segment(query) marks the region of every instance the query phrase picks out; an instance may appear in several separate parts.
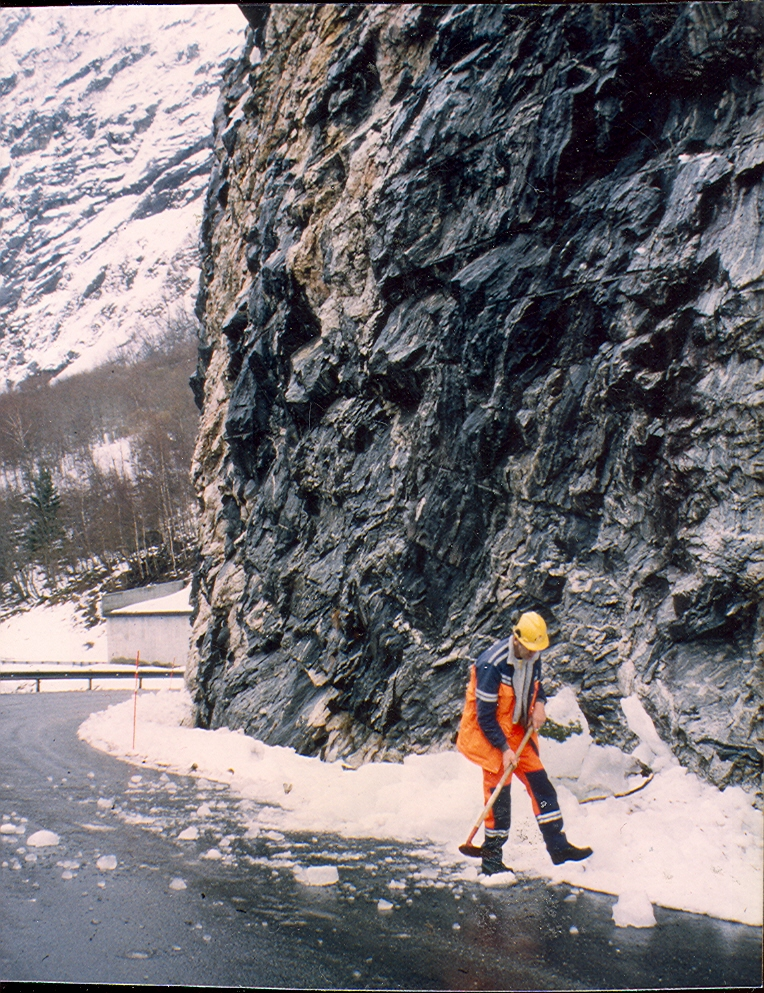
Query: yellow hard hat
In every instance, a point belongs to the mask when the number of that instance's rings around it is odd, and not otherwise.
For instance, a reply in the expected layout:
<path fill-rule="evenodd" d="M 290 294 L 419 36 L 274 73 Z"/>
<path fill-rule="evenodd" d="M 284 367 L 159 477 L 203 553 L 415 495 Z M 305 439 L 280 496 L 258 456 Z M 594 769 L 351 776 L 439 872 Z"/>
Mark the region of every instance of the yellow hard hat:
<path fill-rule="evenodd" d="M 524 612 L 519 618 L 513 632 L 522 645 L 533 652 L 540 651 L 548 647 L 549 641 L 546 624 L 541 615 L 535 612 Z"/>

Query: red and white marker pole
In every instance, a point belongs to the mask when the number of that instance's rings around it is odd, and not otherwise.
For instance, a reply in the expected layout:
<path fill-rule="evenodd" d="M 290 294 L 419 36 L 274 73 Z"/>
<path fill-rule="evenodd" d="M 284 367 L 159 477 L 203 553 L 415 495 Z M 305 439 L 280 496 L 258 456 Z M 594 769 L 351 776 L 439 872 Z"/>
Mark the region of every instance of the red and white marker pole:
<path fill-rule="evenodd" d="M 132 748 L 135 749 L 137 715 L 137 698 L 139 682 L 139 666 L 140 652 L 138 651 L 136 655 L 135 681 L 134 688 L 134 702 L 133 727 Z"/>

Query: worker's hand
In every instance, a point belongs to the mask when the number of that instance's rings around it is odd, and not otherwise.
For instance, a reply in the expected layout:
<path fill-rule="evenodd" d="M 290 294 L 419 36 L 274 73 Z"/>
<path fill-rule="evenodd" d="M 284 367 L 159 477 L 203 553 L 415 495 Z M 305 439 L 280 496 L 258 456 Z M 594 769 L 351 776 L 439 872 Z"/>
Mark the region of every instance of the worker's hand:
<path fill-rule="evenodd" d="M 503 751 L 503 771 L 506 771 L 510 765 L 516 765 L 517 761 L 516 753 L 509 747 Z"/>
<path fill-rule="evenodd" d="M 531 717 L 531 722 L 533 727 L 536 731 L 542 727 L 546 720 L 546 715 L 544 703 L 541 701 L 536 701 Z"/>

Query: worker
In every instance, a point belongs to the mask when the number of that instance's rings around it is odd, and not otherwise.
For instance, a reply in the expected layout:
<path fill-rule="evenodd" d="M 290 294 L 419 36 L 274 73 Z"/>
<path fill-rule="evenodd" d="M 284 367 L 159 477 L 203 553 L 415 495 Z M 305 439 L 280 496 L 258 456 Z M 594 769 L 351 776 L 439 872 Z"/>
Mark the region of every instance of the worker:
<path fill-rule="evenodd" d="M 472 667 L 457 742 L 458 749 L 469 759 L 482 767 L 484 794 L 486 804 L 508 766 L 515 766 L 484 822 L 485 839 L 482 849 L 481 872 L 487 875 L 510 871 L 503 863 L 502 849 L 509 836 L 511 807 L 510 790 L 512 776 L 515 772 L 530 796 L 535 816 L 553 864 L 585 859 L 593 853 L 591 848 L 577 848 L 567 840 L 557 796 L 540 759 L 537 732 L 546 721 L 545 696 L 541 684 L 540 652 L 549 646 L 546 622 L 538 613 L 530 611 L 521 614 L 510 637 L 501 640 L 482 653 Z M 528 727 L 534 732 L 519 757 L 516 751 Z"/>

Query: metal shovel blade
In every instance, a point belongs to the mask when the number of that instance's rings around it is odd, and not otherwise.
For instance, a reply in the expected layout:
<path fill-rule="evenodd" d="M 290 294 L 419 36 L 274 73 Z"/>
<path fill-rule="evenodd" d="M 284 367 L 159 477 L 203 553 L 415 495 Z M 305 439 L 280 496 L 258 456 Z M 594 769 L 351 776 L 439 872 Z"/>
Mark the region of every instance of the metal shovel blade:
<path fill-rule="evenodd" d="M 459 846 L 459 851 L 466 856 L 478 858 L 482 858 L 483 854 L 483 850 L 482 847 L 466 843 Z"/>

